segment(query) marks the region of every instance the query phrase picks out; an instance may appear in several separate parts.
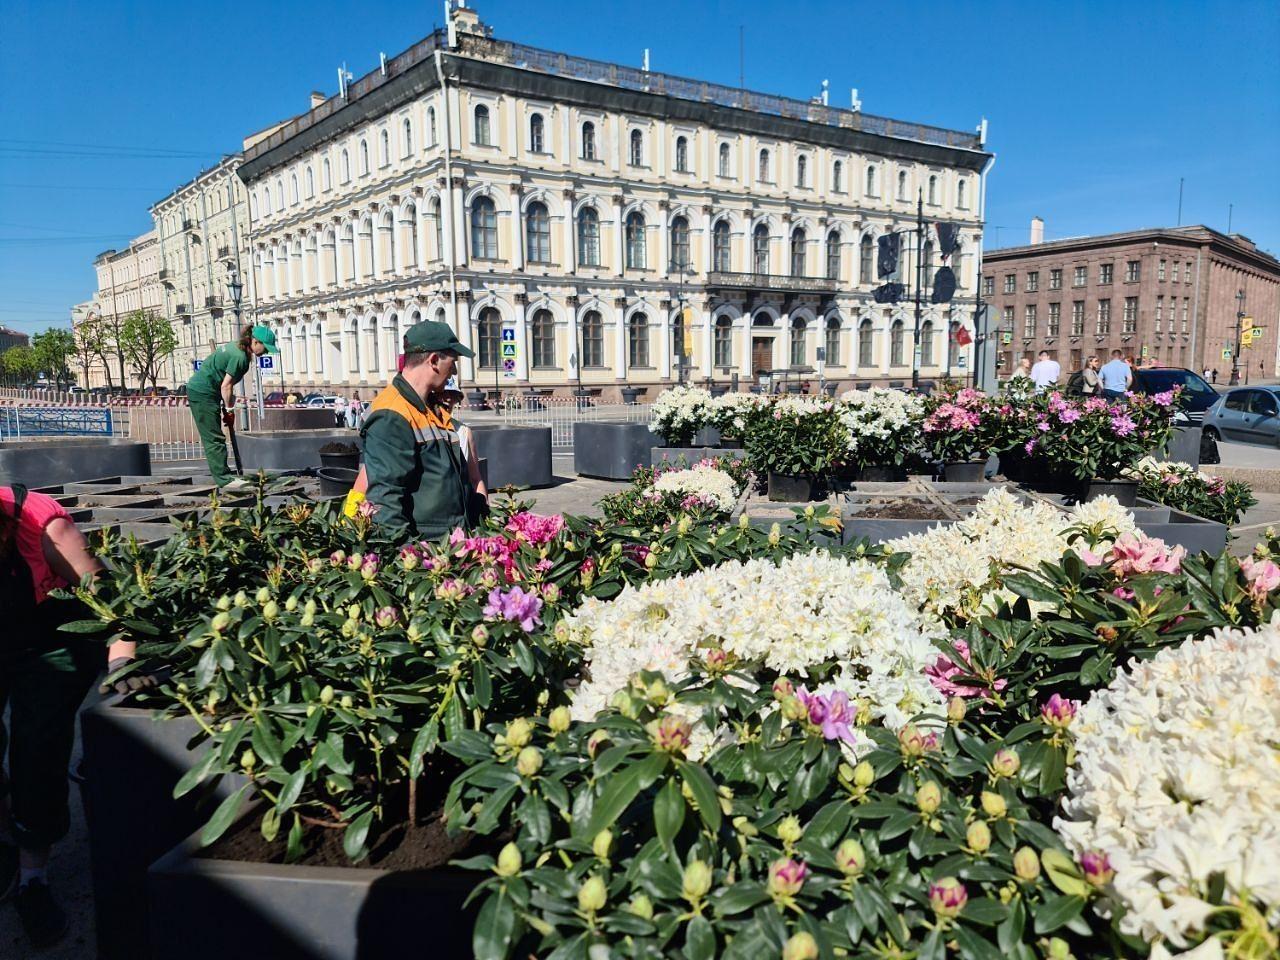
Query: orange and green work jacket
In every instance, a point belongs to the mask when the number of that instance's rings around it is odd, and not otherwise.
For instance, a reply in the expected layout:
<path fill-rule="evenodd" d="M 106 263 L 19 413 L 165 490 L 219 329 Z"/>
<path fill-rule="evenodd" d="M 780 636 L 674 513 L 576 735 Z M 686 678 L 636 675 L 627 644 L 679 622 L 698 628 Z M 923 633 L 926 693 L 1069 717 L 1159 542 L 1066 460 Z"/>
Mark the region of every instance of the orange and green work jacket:
<path fill-rule="evenodd" d="M 402 376 L 397 375 L 372 403 L 361 430 L 365 465 L 368 481 L 367 499 L 378 507 L 373 517 L 395 539 L 436 539 L 460 526 L 465 527 L 469 487 L 458 437 L 448 412 L 426 404 Z"/>

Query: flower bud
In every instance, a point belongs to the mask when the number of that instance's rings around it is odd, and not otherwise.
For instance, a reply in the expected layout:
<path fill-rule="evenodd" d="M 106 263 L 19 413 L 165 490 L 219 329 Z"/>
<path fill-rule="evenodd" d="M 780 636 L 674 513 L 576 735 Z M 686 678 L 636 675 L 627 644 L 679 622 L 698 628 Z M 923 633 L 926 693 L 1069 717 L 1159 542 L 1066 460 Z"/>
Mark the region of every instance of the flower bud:
<path fill-rule="evenodd" d="M 226 612 L 220 612 L 213 617 L 211 624 L 211 629 L 216 634 L 220 633 L 230 625 L 231 619 L 230 614 Z"/>
<path fill-rule="evenodd" d="M 964 720 L 967 712 L 967 705 L 964 699 L 958 696 L 952 696 L 948 702 L 947 709 L 948 720 L 952 723 L 959 723 Z"/>
<path fill-rule="evenodd" d="M 847 838 L 840 843 L 835 852 L 836 867 L 847 877 L 854 878 L 862 874 L 866 864 L 866 857 L 864 849 L 858 841 L 852 838 Z"/>
<path fill-rule="evenodd" d="M 812 934 L 806 931 L 799 931 L 790 937 L 784 945 L 782 956 L 783 960 L 818 960 L 820 953 L 817 943 Z"/>
<path fill-rule="evenodd" d="M 648 896 L 642 893 L 635 895 L 626 908 L 627 912 L 642 919 L 652 921 L 654 910 L 652 902 Z"/>
<path fill-rule="evenodd" d="M 607 904 L 607 888 L 603 879 L 598 876 L 592 876 L 587 879 L 579 889 L 577 898 L 579 910 L 584 913 L 592 914 L 602 909 Z"/>
<path fill-rule="evenodd" d="M 780 542 L 781 534 L 780 525 L 776 522 L 771 525 L 768 537 L 768 541 L 771 546 L 776 546 Z"/>
<path fill-rule="evenodd" d="M 741 530 L 745 530 L 748 528 L 750 521 L 749 515 L 744 511 L 739 517 L 738 525 Z"/>
<path fill-rule="evenodd" d="M 343 709 L 351 710 L 354 705 L 354 701 L 351 695 L 343 695 L 339 701 L 340 705 Z"/>
<path fill-rule="evenodd" d="M 271 595 L 270 590 L 266 587 L 261 587 L 257 592 L 255 598 L 257 603 L 260 605 L 264 604 L 271 599 Z"/>
<path fill-rule="evenodd" d="M 874 768 L 869 761 L 864 760 L 860 762 L 854 767 L 853 776 L 853 781 L 856 786 L 864 789 L 870 787 L 876 778 Z"/>
<path fill-rule="evenodd" d="M 505 734 L 505 744 L 513 749 L 523 748 L 531 741 L 533 731 L 532 724 L 526 718 L 518 718 L 507 723 Z"/>
<path fill-rule="evenodd" d="M 790 899 L 800 892 L 808 875 L 808 868 L 804 863 L 790 858 L 784 858 L 774 862 L 769 868 L 768 891 L 775 899 Z"/>
<path fill-rule="evenodd" d="M 794 687 L 790 680 L 786 678 L 777 678 L 772 685 L 772 692 L 773 696 L 776 701 L 784 701 L 794 696 Z"/>
<path fill-rule="evenodd" d="M 943 918 L 953 918 L 959 915 L 967 901 L 968 895 L 963 883 L 952 877 L 945 877 L 930 885 L 929 890 L 930 903 L 936 915 Z"/>
<path fill-rule="evenodd" d="M 937 746 L 937 736 L 933 733 L 925 734 L 913 724 L 907 724 L 899 733 L 898 737 L 901 750 L 905 757 L 920 757 Z"/>
<path fill-rule="evenodd" d="M 273 621 L 279 616 L 280 610 L 279 604 L 274 600 L 268 600 L 263 606 L 262 611 L 262 615 L 266 621 Z"/>
<path fill-rule="evenodd" d="M 1079 704 L 1075 701 L 1063 698 L 1055 692 L 1041 708 L 1041 716 L 1043 721 L 1051 727 L 1058 730 L 1066 730 L 1074 720 L 1078 710 Z"/>
<path fill-rule="evenodd" d="M 692 519 L 686 514 L 682 514 L 677 523 L 677 533 L 682 536 L 688 534 L 692 526 Z"/>
<path fill-rule="evenodd" d="M 256 765 L 257 759 L 253 749 L 247 749 L 241 754 L 240 763 L 241 767 L 247 772 L 251 772 Z"/>
<path fill-rule="evenodd" d="M 733 818 L 732 823 L 736 831 L 747 837 L 756 837 L 759 833 L 758 828 L 745 816 L 738 816 Z"/>
<path fill-rule="evenodd" d="M 285 605 L 286 611 L 293 612 L 297 609 L 299 602 L 296 595 L 292 595 L 287 598 Z"/>
<path fill-rule="evenodd" d="M 991 764 L 992 773 L 998 777 L 1011 778 L 1015 776 L 1020 768 L 1020 759 L 1015 750 L 1004 748 L 1000 748 L 995 754 Z"/>
<path fill-rule="evenodd" d="M 1002 795 L 988 791 L 983 791 L 981 795 L 981 805 L 983 810 L 989 817 L 998 819 L 1004 817 L 1007 813 L 1007 805 Z"/>
<path fill-rule="evenodd" d="M 1035 850 L 1030 847 L 1024 846 L 1016 850 L 1013 861 L 1015 875 L 1021 880 L 1030 882 L 1035 880 L 1040 876 L 1041 870 L 1040 860 Z"/>
<path fill-rule="evenodd" d="M 516 764 L 517 772 L 523 777 L 533 777 L 540 771 L 543 761 L 541 751 L 531 746 L 526 746 L 519 752 Z"/>
<path fill-rule="evenodd" d="M 230 610 L 232 603 L 231 597 L 227 595 L 224 595 L 218 599 L 215 606 L 218 611 L 226 611 Z"/>
<path fill-rule="evenodd" d="M 327 685 L 320 690 L 319 699 L 320 703 L 326 706 L 330 705 L 333 701 L 335 697 L 335 693 L 334 689 L 331 685 Z"/>
<path fill-rule="evenodd" d="M 542 588 L 542 593 L 545 601 L 549 603 L 555 603 L 560 599 L 561 593 L 560 589 L 556 583 L 547 583 Z"/>
<path fill-rule="evenodd" d="M 797 817 L 793 816 L 788 816 L 781 821 L 778 827 L 778 837 L 784 844 L 791 845 L 800 841 L 803 836 L 803 829 Z"/>
<path fill-rule="evenodd" d="M 497 875 L 504 878 L 513 876 L 519 873 L 522 867 L 522 857 L 518 847 L 514 842 L 509 842 L 500 851 L 495 869 Z"/>
<path fill-rule="evenodd" d="M 682 754 L 690 747 L 692 728 L 688 722 L 672 714 L 664 714 L 661 718 L 648 724 L 650 734 L 656 747 L 661 750 L 675 754 Z"/>
<path fill-rule="evenodd" d="M 568 707 L 560 706 L 551 711 L 548 717 L 548 725 L 551 732 L 556 734 L 564 732 L 568 730 L 571 723 L 571 714 Z"/>
<path fill-rule="evenodd" d="M 392 627 L 397 623 L 399 615 L 397 609 L 393 606 L 385 606 L 380 608 L 376 611 L 374 616 L 375 624 L 380 628 L 384 629 Z"/>
<path fill-rule="evenodd" d="M 705 897 L 710 890 L 713 882 L 713 872 L 710 866 L 701 860 L 693 860 L 684 869 L 682 879 L 682 896 L 694 904 Z"/>
<path fill-rule="evenodd" d="M 1045 947 L 1045 955 L 1048 960 L 1074 960 L 1074 956 L 1067 941 L 1059 937 L 1051 937 Z"/>
<path fill-rule="evenodd" d="M 969 825 L 966 835 L 966 841 L 969 849 L 976 853 L 985 853 L 990 847 L 992 840 L 990 829 L 985 821 L 978 820 Z"/>
<path fill-rule="evenodd" d="M 603 744 L 610 740 L 607 730 L 596 730 L 589 737 L 587 746 L 589 756 L 594 759 Z"/>
<path fill-rule="evenodd" d="M 308 599 L 304 605 L 304 614 L 308 616 L 314 616 L 317 610 L 317 605 L 315 599 Z"/>
<path fill-rule="evenodd" d="M 608 861 L 613 842 L 613 835 L 610 830 L 605 829 L 597 833 L 592 844 L 592 849 L 595 856 L 602 860 Z"/>
<path fill-rule="evenodd" d="M 1080 864 L 1086 880 L 1092 885 L 1098 887 L 1105 886 L 1114 878 L 1115 872 L 1110 863 L 1108 855 L 1104 851 L 1092 850 L 1084 853 L 1080 858 Z"/>
<path fill-rule="evenodd" d="M 782 713 L 785 718 L 792 721 L 807 720 L 809 715 L 808 709 L 802 701 L 798 697 L 792 696 L 784 700 L 781 704 Z"/>
<path fill-rule="evenodd" d="M 489 631 L 485 625 L 479 624 L 474 627 L 471 633 L 471 639 L 475 646 L 482 648 L 486 646 L 489 638 Z"/>
<path fill-rule="evenodd" d="M 935 812 L 941 804 L 942 798 L 941 788 L 936 781 L 930 780 L 921 785 L 916 792 L 916 804 L 922 813 L 931 814 Z"/>

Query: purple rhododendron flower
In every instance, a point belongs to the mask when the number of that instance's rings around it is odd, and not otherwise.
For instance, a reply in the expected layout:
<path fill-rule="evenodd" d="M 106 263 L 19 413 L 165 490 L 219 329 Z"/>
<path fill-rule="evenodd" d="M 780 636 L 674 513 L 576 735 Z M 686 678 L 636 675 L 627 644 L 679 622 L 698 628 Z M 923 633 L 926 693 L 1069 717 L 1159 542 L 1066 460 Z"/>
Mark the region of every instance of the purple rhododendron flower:
<path fill-rule="evenodd" d="M 835 691 L 825 695 L 808 693 L 803 687 L 796 691 L 796 696 L 806 708 L 810 722 L 821 728 L 824 739 L 851 742 L 855 741 L 855 735 L 849 725 L 855 721 L 855 713 L 849 701 L 847 694 L 842 691 Z"/>
<path fill-rule="evenodd" d="M 518 586 L 504 592 L 496 588 L 490 591 L 483 613 L 488 618 L 505 620 L 518 623 L 523 630 L 529 632 L 541 622 L 539 617 L 543 604 L 542 598 L 535 592 L 527 593 Z"/>
<path fill-rule="evenodd" d="M 1132 418 L 1126 414 L 1120 414 L 1112 417 L 1111 422 L 1111 429 L 1119 436 L 1127 436 L 1134 432 L 1136 428 L 1136 424 Z"/>

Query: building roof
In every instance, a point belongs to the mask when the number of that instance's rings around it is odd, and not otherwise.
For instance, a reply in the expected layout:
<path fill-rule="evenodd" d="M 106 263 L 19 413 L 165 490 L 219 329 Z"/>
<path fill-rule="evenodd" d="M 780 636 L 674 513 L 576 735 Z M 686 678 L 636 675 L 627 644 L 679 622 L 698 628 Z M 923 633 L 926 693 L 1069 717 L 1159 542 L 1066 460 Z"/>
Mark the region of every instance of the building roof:
<path fill-rule="evenodd" d="M 984 250 L 983 258 L 985 264 L 1048 256 L 1151 242 L 1182 243 L 1191 246 L 1210 245 L 1225 254 L 1232 255 L 1280 275 L 1280 261 L 1265 251 L 1259 250 L 1252 240 L 1240 234 L 1225 234 L 1204 225 L 1188 225 L 1175 227 L 1157 227 L 1107 234 L 1066 238 L 1050 241 Z"/>

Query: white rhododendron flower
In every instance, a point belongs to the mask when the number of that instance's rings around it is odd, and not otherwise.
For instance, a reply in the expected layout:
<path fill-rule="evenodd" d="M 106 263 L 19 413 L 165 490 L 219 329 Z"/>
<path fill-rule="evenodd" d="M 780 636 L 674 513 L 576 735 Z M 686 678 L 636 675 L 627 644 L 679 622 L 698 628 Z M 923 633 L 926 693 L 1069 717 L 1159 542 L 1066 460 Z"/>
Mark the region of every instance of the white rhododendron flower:
<path fill-rule="evenodd" d="M 713 401 L 715 421 L 721 429 L 739 435 L 746 429 L 748 416 L 767 403 L 767 398 L 760 395 L 736 392 L 730 392 L 722 395 Z"/>
<path fill-rule="evenodd" d="M 676 437 L 684 433 L 692 433 L 709 425 L 712 421 L 714 409 L 713 400 L 709 391 L 696 387 L 673 386 L 659 395 L 652 406 L 650 431 L 664 437 Z"/>
<path fill-rule="evenodd" d="M 583 643 L 590 679 L 578 689 L 571 709 L 579 720 L 593 718 L 634 675 L 644 670 L 661 671 L 674 682 L 689 676 L 689 661 L 709 647 L 719 647 L 743 660 L 759 663 L 781 673 L 804 676 L 815 665 L 832 662 L 843 665 L 828 686 L 868 700 L 871 716 L 897 729 L 922 709 L 942 710 L 944 700 L 922 672 L 938 655 L 930 643 L 937 630 L 906 605 L 881 568 L 865 560 L 848 560 L 819 551 L 788 557 L 777 563 L 767 559 L 728 562 L 690 575 L 628 587 L 609 602 L 590 598 L 564 620 L 572 635 Z"/>
<path fill-rule="evenodd" d="M 1215 873 L 1225 878 L 1225 903 L 1248 903 L 1268 917 L 1273 928 L 1280 920 L 1280 650 L 1280 620 L 1257 629 L 1225 630 L 1163 650 L 1148 661 L 1137 661 L 1085 704 L 1074 722 L 1076 763 L 1068 776 L 1068 794 L 1056 828 L 1077 856 L 1093 850 L 1106 854 L 1115 873 L 1108 895 L 1122 908 L 1120 931 L 1183 949 L 1197 942 L 1212 908 L 1208 892 Z M 1214 956 L 1210 947 L 1185 956 Z"/>
<path fill-rule="evenodd" d="M 887 548 L 912 555 L 900 572 L 905 598 L 919 608 L 937 616 L 948 614 L 968 618 L 993 608 L 999 599 L 1013 599 L 1012 593 L 1002 589 L 1002 575 L 1016 567 L 1035 569 L 1042 562 L 1057 561 L 1072 546 L 1067 542 L 1071 532 L 1088 529 L 1090 544 L 1103 548 L 1123 534 L 1137 531 L 1132 515 L 1109 496 L 1064 511 L 1040 500 L 1024 501 L 1003 488 L 994 488 L 977 504 L 972 514 L 950 525 L 937 525 L 924 533 L 905 536 L 888 542 Z"/>
<path fill-rule="evenodd" d="M 899 390 L 873 387 L 869 389 L 849 391 L 841 396 L 841 418 L 849 433 L 849 448 L 854 454 L 865 448 L 874 450 L 879 443 L 891 438 L 913 442 L 923 423 L 925 404 L 923 396 Z"/>
<path fill-rule="evenodd" d="M 725 512 L 731 511 L 735 505 L 740 492 L 738 485 L 728 473 L 705 464 L 697 464 L 691 468 L 667 471 L 660 474 L 651 489 L 659 493 L 674 493 L 695 498 L 703 504 Z"/>

